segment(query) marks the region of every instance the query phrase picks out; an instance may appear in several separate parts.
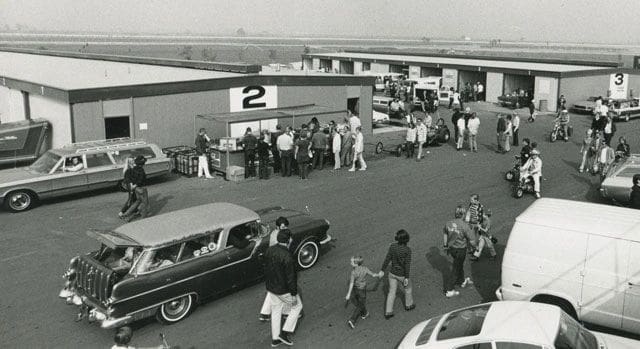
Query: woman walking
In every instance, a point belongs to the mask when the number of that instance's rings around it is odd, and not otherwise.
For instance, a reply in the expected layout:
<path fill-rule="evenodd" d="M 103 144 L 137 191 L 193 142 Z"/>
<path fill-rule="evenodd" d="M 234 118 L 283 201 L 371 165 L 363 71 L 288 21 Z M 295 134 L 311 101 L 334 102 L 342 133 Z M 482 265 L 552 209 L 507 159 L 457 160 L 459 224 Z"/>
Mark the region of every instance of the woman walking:
<path fill-rule="evenodd" d="M 595 147 L 592 129 L 587 129 L 585 137 L 582 142 L 582 146 L 580 152 L 582 155 L 582 160 L 579 168 L 579 172 L 582 173 L 586 167 L 586 169 L 591 168 L 591 159 L 595 151 Z"/>
<path fill-rule="evenodd" d="M 506 128 L 504 132 L 503 145 L 504 152 L 509 152 L 510 150 L 511 138 L 513 134 L 513 130 L 512 115 L 507 115 L 506 118 Z"/>
<path fill-rule="evenodd" d="M 411 260 L 411 250 L 407 245 L 410 239 L 407 231 L 403 229 L 397 231 L 395 237 L 396 243 L 392 243 L 389 248 L 381 269 L 382 273 L 391 264 L 390 270 L 388 272 L 389 288 L 389 292 L 386 299 L 385 319 L 389 319 L 394 316 L 393 312 L 394 304 L 399 283 L 402 284 L 405 297 L 405 310 L 408 311 L 415 309 L 415 304 L 413 304 L 412 291 L 412 286 L 409 279 Z"/>

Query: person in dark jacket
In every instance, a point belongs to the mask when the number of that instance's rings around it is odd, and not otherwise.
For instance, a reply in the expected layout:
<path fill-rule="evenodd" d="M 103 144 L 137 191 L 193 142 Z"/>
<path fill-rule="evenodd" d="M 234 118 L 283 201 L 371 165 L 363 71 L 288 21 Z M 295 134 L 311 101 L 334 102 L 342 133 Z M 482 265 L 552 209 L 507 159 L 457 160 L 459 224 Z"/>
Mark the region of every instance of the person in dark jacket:
<path fill-rule="evenodd" d="M 506 151 L 503 146 L 505 137 L 505 133 L 507 124 L 505 120 L 504 115 L 500 114 L 498 115 L 497 128 L 497 148 L 496 152 L 501 153 L 505 153 Z"/>
<path fill-rule="evenodd" d="M 459 119 L 464 116 L 462 112 L 458 109 L 456 108 L 453 113 L 452 116 L 451 121 L 453 125 L 454 132 L 454 143 L 457 142 L 457 141 L 459 137 L 459 133 L 457 125 L 458 119 Z"/>
<path fill-rule="evenodd" d="M 269 179 L 269 152 L 270 146 L 268 142 L 270 138 L 268 132 L 264 131 L 262 136 L 258 143 L 257 147 L 257 151 L 259 163 L 259 179 Z"/>
<path fill-rule="evenodd" d="M 640 174 L 635 174 L 633 177 L 633 185 L 630 196 L 630 206 L 631 208 L 640 209 Z"/>
<path fill-rule="evenodd" d="M 127 191 L 128 195 L 127 201 L 118 213 L 118 215 L 120 218 L 124 217 L 125 212 L 128 210 L 135 201 L 135 191 L 133 190 L 131 177 L 132 171 L 134 167 L 134 158 L 128 157 L 125 161 L 125 166 L 123 170 L 123 179 L 121 185 L 123 189 Z"/>
<path fill-rule="evenodd" d="M 289 337 L 294 332 L 302 307 L 302 303 L 298 294 L 296 264 L 292 255 L 288 249 L 291 241 L 291 231 L 288 229 L 283 229 L 278 232 L 277 239 L 278 244 L 268 248 L 265 254 L 265 264 L 264 268 L 265 280 L 265 284 L 271 306 L 271 324 L 272 346 L 276 346 L 283 343 L 289 346 L 293 344 Z M 286 305 L 291 307 L 289 314 L 281 331 L 281 319 L 283 308 Z"/>
<path fill-rule="evenodd" d="M 275 126 L 277 127 L 275 132 L 271 132 L 271 137 L 270 141 L 271 147 L 271 151 L 273 158 L 273 165 L 274 173 L 280 173 L 281 164 L 280 153 L 277 147 L 277 140 L 279 136 L 283 133 L 282 128 L 280 124 L 279 124 Z"/>
<path fill-rule="evenodd" d="M 535 120 L 535 115 L 534 117 L 535 109 L 535 101 L 536 100 L 532 99 L 529 104 L 528 106 L 530 117 L 529 115 L 528 121 L 530 122 L 534 122 Z"/>
<path fill-rule="evenodd" d="M 630 147 L 626 140 L 626 138 L 620 136 L 619 140 L 619 144 L 617 145 L 615 155 L 617 160 L 621 158 L 625 158 L 630 156 Z"/>
<path fill-rule="evenodd" d="M 522 142 L 523 143 L 523 147 L 521 148 L 520 155 L 520 159 L 521 165 L 524 165 L 529 158 L 532 149 L 530 145 L 530 139 L 528 138 L 524 138 Z"/>
<path fill-rule="evenodd" d="M 146 162 L 146 158 L 139 154 L 134 161 L 135 165 L 131 170 L 129 179 L 130 181 L 131 187 L 134 191 L 135 195 L 135 201 L 121 217 L 123 219 L 128 222 L 138 214 L 141 218 L 146 218 L 149 213 L 149 206 L 148 193 L 146 187 L 146 173 L 143 167 Z"/>
<path fill-rule="evenodd" d="M 381 269 L 383 272 L 390 264 L 391 266 L 388 272 L 389 288 L 389 292 L 386 299 L 385 315 L 385 319 L 389 319 L 394 316 L 393 310 L 398 283 L 402 284 L 405 296 L 405 310 L 409 311 L 415 308 L 412 296 L 412 286 L 409 279 L 412 253 L 407 244 L 410 238 L 408 232 L 403 229 L 397 231 L 395 237 L 396 243 L 391 244 Z"/>
<path fill-rule="evenodd" d="M 243 139 L 244 152 L 245 178 L 254 177 L 256 176 L 255 162 L 256 156 L 256 150 L 258 142 L 257 138 L 252 134 L 252 130 L 248 127 L 246 130 L 245 135 Z"/>

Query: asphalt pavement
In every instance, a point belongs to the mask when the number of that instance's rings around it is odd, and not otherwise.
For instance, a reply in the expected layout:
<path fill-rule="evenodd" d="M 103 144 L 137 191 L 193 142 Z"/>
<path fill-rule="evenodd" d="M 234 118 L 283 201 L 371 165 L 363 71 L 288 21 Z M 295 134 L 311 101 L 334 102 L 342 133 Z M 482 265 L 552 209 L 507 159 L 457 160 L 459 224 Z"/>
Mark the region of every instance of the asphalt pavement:
<path fill-rule="evenodd" d="M 487 103 L 469 103 L 480 115 L 479 152 L 457 151 L 452 143 L 426 149 L 426 158 L 420 162 L 386 153 L 373 154 L 374 143 L 381 140 L 387 147 L 402 142 L 404 132 L 390 132 L 367 137 L 367 171 L 312 171 L 307 181 L 276 176 L 266 181 L 229 182 L 222 179 L 206 180 L 172 175 L 148 186 L 153 215 L 205 203 L 227 201 L 255 209 L 276 205 L 307 211 L 331 222 L 330 234 L 336 239 L 323 252 L 316 266 L 299 274 L 305 316 L 300 321 L 293 339 L 296 348 L 389 348 L 396 344 L 408 330 L 418 322 L 454 309 L 495 299 L 494 292 L 500 283 L 501 256 L 515 217 L 536 199 L 531 194 L 517 200 L 511 196 L 511 184 L 503 179 L 520 147 L 514 147 L 509 154 L 496 154 L 496 111 L 503 110 Z M 83 321 L 74 323 L 76 307 L 67 305 L 57 295 L 63 284 L 62 276 L 71 257 L 98 248 L 98 243 L 84 234 L 89 228 L 108 229 L 123 224 L 116 215 L 127 196 L 123 193 L 107 190 L 47 201 L 30 211 L 17 214 L 0 211 L 0 245 L 4 248 L 0 258 L 0 343 L 9 348 L 109 348 L 113 343 L 114 332 Z M 133 344 L 139 346 L 160 345 L 159 333 L 165 333 L 169 343 L 184 348 L 267 348 L 270 343 L 270 325 L 258 321 L 258 314 L 265 293 L 264 284 L 260 283 L 201 305 L 186 320 L 171 326 L 164 326 L 152 320 L 135 323 Z M 353 308 L 344 306 L 352 255 L 362 255 L 367 266 L 377 273 L 397 229 L 405 229 L 410 233 L 413 258 L 411 277 L 414 287 L 415 310 L 406 312 L 397 299 L 394 318 L 384 320 L 384 286 L 368 294 L 367 301 L 371 316 L 350 330 L 346 322 Z M 452 217 L 457 204 L 467 204 L 472 193 L 479 193 L 481 202 L 493 211 L 492 232 L 498 239 L 498 260 L 492 261 L 485 257 L 474 263 L 467 261 L 465 268 L 476 284 L 449 300 L 443 296 L 443 280 L 450 267 L 450 260 L 442 250 L 442 227 Z M 520 138 L 528 137 L 537 142 L 543 161 L 542 196 L 603 203 L 599 196 L 597 178 L 577 171 L 581 138 L 590 123 L 590 117 L 571 115 L 575 134 L 570 141 L 550 143 L 547 137 L 553 126 L 553 116 L 540 116 L 534 124 L 526 121 L 527 112 L 522 108 Z M 618 123 L 618 135 L 626 135 L 633 153 L 640 151 L 640 120 Z M 449 110 L 442 108 L 438 111 L 451 129 Z"/>

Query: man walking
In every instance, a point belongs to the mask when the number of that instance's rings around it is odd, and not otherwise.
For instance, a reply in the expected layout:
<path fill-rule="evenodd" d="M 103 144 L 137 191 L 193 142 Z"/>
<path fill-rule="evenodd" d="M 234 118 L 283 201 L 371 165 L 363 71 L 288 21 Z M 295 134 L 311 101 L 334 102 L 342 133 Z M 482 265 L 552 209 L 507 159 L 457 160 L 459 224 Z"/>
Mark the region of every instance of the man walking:
<path fill-rule="evenodd" d="M 211 139 L 207 136 L 205 128 L 201 128 L 195 140 L 196 152 L 198 156 L 198 178 L 205 178 L 210 179 L 215 178 L 209 173 L 209 168 L 207 155 L 208 145 Z"/>
<path fill-rule="evenodd" d="M 467 252 L 467 244 L 471 244 L 475 251 L 476 245 L 468 224 L 462 219 L 465 215 L 465 210 L 463 206 L 459 205 L 455 211 L 455 219 L 447 222 L 444 228 L 444 250 L 453 257 L 452 271 L 445 288 L 445 296 L 449 298 L 459 295 L 459 291 L 455 290 L 455 286 L 459 286 L 463 288 L 473 283 L 469 277 L 464 278 L 464 263 Z"/>
<path fill-rule="evenodd" d="M 479 129 L 480 125 L 480 121 L 478 117 L 476 112 L 472 112 L 470 117 L 468 121 L 469 143 L 470 151 L 474 152 L 478 152 L 477 141 L 477 136 Z"/>
<path fill-rule="evenodd" d="M 287 177 L 291 176 L 291 169 L 293 157 L 293 146 L 294 148 L 293 138 L 291 134 L 292 130 L 290 126 L 287 126 L 285 132 L 277 138 L 277 149 L 278 149 L 281 161 L 281 169 L 282 177 Z"/>
<path fill-rule="evenodd" d="M 366 163 L 363 157 L 364 145 L 363 134 L 362 136 L 361 127 L 357 127 L 355 131 L 356 131 L 355 138 L 355 143 L 353 147 L 354 152 L 353 153 L 354 155 L 352 165 L 349 171 L 352 172 L 356 170 L 356 161 L 358 161 L 360 165 L 359 171 L 365 171 L 367 167 Z"/>
<path fill-rule="evenodd" d="M 418 152 L 416 161 L 420 161 L 423 157 L 422 152 L 423 154 L 423 146 L 427 139 L 427 128 L 423 121 L 420 117 L 417 121 L 416 131 L 417 135 L 418 148 Z"/>
<path fill-rule="evenodd" d="M 271 333 L 272 339 L 271 346 L 275 347 L 283 343 L 290 346 L 294 344 L 289 337 L 294 332 L 298 319 L 299 315 L 303 308 L 297 289 L 297 278 L 295 262 L 288 248 L 291 241 L 291 233 L 289 229 L 283 229 L 278 232 L 277 239 L 277 245 L 269 247 L 265 254 L 265 283 L 271 308 Z M 281 332 L 281 320 L 283 308 L 286 305 L 292 307 Z"/>

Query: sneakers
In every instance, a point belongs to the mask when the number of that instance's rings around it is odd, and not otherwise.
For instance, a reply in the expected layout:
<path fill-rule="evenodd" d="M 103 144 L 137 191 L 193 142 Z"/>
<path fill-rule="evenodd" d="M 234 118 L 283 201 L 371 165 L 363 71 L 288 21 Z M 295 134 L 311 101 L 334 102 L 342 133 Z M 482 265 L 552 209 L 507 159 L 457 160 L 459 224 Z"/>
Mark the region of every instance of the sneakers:
<path fill-rule="evenodd" d="M 536 192 L 535 195 L 536 198 L 540 198 L 541 196 L 539 192 Z"/>
<path fill-rule="evenodd" d="M 360 168 L 359 171 L 366 171 L 366 167 L 362 167 L 364 168 Z"/>
<path fill-rule="evenodd" d="M 465 279 L 461 285 L 462 288 L 464 288 L 469 285 L 473 285 L 473 281 L 468 277 L 466 278 Z"/>
<path fill-rule="evenodd" d="M 459 295 L 459 292 L 455 290 L 449 290 L 451 291 L 447 291 L 445 294 L 446 297 L 449 298 Z"/>
<path fill-rule="evenodd" d="M 293 342 L 289 339 L 289 335 L 287 332 L 283 331 L 282 331 L 279 336 L 278 339 L 279 341 L 288 346 L 292 346 L 293 344 Z"/>
<path fill-rule="evenodd" d="M 387 321 L 388 320 L 394 316 L 394 314 L 385 314 L 384 317 Z"/>
<path fill-rule="evenodd" d="M 276 340 L 272 340 L 271 345 L 271 347 L 276 347 L 284 343 L 279 339 L 274 339 Z"/>
<path fill-rule="evenodd" d="M 355 168 L 351 168 L 347 171 L 351 172 L 355 172 Z"/>
<path fill-rule="evenodd" d="M 366 314 L 362 315 L 361 314 L 361 319 L 365 320 L 363 319 L 365 319 L 370 315 L 368 311 Z"/>
<path fill-rule="evenodd" d="M 259 317 L 259 321 L 263 322 L 267 322 L 270 321 L 270 315 L 268 315 L 260 314 Z"/>
<path fill-rule="evenodd" d="M 347 325 L 348 323 L 348 325 L 351 329 L 355 329 L 355 325 L 353 321 L 352 320 L 348 320 Z"/>
<path fill-rule="evenodd" d="M 406 307 L 405 308 L 406 311 L 410 311 L 416 308 L 416 305 L 414 304 L 411 305 Z"/>

